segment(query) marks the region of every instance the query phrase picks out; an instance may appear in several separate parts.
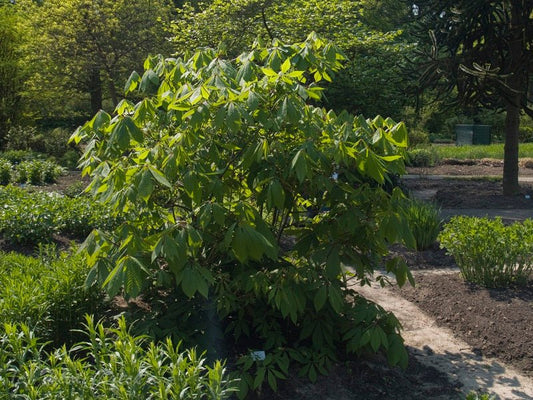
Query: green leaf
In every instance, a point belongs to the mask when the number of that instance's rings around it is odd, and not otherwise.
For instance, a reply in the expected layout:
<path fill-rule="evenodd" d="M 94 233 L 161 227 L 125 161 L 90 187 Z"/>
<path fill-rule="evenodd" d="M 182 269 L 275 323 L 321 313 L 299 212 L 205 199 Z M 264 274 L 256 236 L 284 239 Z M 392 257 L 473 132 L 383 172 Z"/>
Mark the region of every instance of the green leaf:
<path fill-rule="evenodd" d="M 144 169 L 142 173 L 141 179 L 137 188 L 138 192 L 138 196 L 144 200 L 144 201 L 148 201 L 152 193 L 154 188 L 152 178 L 152 174 L 149 169 Z"/>
<path fill-rule="evenodd" d="M 158 76 L 152 69 L 148 69 L 143 75 L 139 87 L 140 91 L 148 94 L 152 94 L 156 92 L 160 82 Z"/>
<path fill-rule="evenodd" d="M 142 143 L 144 139 L 144 136 L 142 132 L 137 126 L 133 120 L 129 117 L 124 117 L 123 122 L 124 126 L 129 136 L 137 142 Z"/>
<path fill-rule="evenodd" d="M 323 307 L 327 299 L 327 287 L 325 286 L 321 286 L 316 292 L 313 300 L 315 309 L 318 313 Z"/>
<path fill-rule="evenodd" d="M 154 167 L 152 166 L 148 166 L 149 170 L 154 178 L 155 178 L 157 182 L 168 188 L 172 188 L 171 184 L 163 174 L 163 173 L 158 170 Z"/>
<path fill-rule="evenodd" d="M 106 112 L 102 110 L 100 110 L 93 118 L 89 123 L 89 126 L 96 131 L 106 127 L 110 122 L 111 120 L 111 116 Z"/>
<path fill-rule="evenodd" d="M 272 204 L 279 209 L 283 209 L 285 201 L 285 194 L 281 185 L 279 181 L 275 180 L 270 183 L 269 188 L 269 199 L 271 204 Z"/>
<path fill-rule="evenodd" d="M 339 287 L 335 286 L 330 286 L 328 289 L 328 299 L 330 304 L 335 311 L 337 313 L 341 313 L 342 310 L 344 306 L 344 301 L 341 289 Z"/>
<path fill-rule="evenodd" d="M 141 80 L 141 78 L 139 74 L 135 71 L 133 71 L 127 81 L 124 88 L 124 91 L 126 95 L 136 89 Z"/>
<path fill-rule="evenodd" d="M 277 379 L 273 372 L 272 371 L 268 371 L 268 381 L 269 385 L 274 392 L 278 391 L 277 390 Z"/>
<path fill-rule="evenodd" d="M 186 267 L 182 272 L 181 283 L 182 289 L 187 297 L 192 298 L 198 289 L 198 276 L 196 272 L 190 267 Z"/>
<path fill-rule="evenodd" d="M 284 73 L 285 73 L 290 69 L 291 65 L 291 59 L 289 58 L 287 58 L 283 63 L 281 66 L 281 72 Z"/>
<path fill-rule="evenodd" d="M 308 169 L 305 150 L 301 149 L 296 154 L 291 163 L 291 170 L 295 172 L 298 179 L 301 183 L 304 181 L 308 173 Z"/>
<path fill-rule="evenodd" d="M 334 247 L 332 248 L 327 260 L 326 265 L 326 270 L 325 270 L 327 278 L 333 281 L 341 274 L 341 270 L 340 259 L 338 249 Z"/>

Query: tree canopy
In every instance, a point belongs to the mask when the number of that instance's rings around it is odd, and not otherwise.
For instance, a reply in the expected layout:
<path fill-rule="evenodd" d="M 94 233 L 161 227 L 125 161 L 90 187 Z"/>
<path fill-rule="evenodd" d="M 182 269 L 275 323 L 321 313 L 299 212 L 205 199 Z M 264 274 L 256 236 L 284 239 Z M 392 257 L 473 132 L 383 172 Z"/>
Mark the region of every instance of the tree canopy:
<path fill-rule="evenodd" d="M 66 101 L 71 103 L 73 108 L 87 117 L 110 103 L 112 108 L 117 105 L 121 97 L 120 90 L 130 71 L 141 66 L 144 58 L 150 53 L 169 52 L 170 48 L 165 40 L 164 26 L 170 22 L 171 9 L 165 0 L 141 1 L 111 1 L 71 0 L 67 1 L 45 0 L 37 4 L 28 0 L 16 3 L 27 20 L 27 27 L 34 36 L 27 44 L 26 55 L 26 63 L 32 66 L 32 74 L 26 85 L 26 98 L 31 104 L 30 108 L 39 115 L 46 115 L 61 113 Z"/>
<path fill-rule="evenodd" d="M 227 55 L 234 56 L 252 44 L 257 36 L 267 40 L 278 39 L 288 43 L 304 39 L 310 30 L 333 42 L 342 49 L 349 59 L 347 68 L 339 73 L 338 79 L 328 85 L 324 101 L 327 106 L 339 111 L 343 109 L 366 115 L 384 114 L 399 117 L 408 100 L 405 88 L 409 83 L 401 73 L 401 66 L 412 47 L 403 40 L 399 29 L 407 8 L 403 5 L 404 14 L 397 15 L 391 11 L 401 9 L 396 3 L 387 1 L 379 2 L 339 0 L 325 2 L 317 0 L 303 1 L 238 0 L 230 2 L 215 0 L 201 3 L 191 2 L 185 3 L 171 31 L 178 53 L 205 46 L 216 48 L 222 39 Z"/>

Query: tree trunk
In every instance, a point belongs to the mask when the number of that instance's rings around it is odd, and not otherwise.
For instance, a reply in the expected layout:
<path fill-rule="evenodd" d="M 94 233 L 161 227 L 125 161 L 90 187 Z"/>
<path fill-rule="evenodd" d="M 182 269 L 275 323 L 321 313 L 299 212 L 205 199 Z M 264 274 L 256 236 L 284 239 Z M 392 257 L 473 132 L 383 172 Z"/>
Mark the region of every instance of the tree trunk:
<path fill-rule="evenodd" d="M 503 195 L 514 195 L 519 192 L 518 171 L 518 158 L 519 136 L 520 108 L 511 102 L 507 102 L 506 108 L 505 131 L 504 161 L 503 178 Z"/>
<path fill-rule="evenodd" d="M 509 74 L 506 83 L 508 88 L 505 103 L 506 112 L 505 129 L 504 164 L 503 181 L 503 195 L 514 195 L 519 192 L 518 173 L 518 158 L 519 132 L 521 105 L 521 99 L 526 93 L 527 89 L 528 65 L 524 61 L 526 48 L 525 37 L 525 29 L 528 24 L 529 12 L 523 16 L 524 5 L 522 0 L 512 0 L 510 3 L 510 10 L 511 16 L 510 25 L 509 52 L 508 56 Z"/>
<path fill-rule="evenodd" d="M 89 87 L 91 106 L 91 111 L 92 115 L 96 114 L 100 110 L 102 109 L 103 98 L 102 91 L 102 82 L 100 74 L 100 70 L 97 68 L 92 68 L 90 72 L 90 80 Z"/>
<path fill-rule="evenodd" d="M 115 107 L 118 105 L 118 97 L 116 88 L 114 83 L 112 79 L 109 78 L 108 85 L 109 91 L 114 108 Z"/>

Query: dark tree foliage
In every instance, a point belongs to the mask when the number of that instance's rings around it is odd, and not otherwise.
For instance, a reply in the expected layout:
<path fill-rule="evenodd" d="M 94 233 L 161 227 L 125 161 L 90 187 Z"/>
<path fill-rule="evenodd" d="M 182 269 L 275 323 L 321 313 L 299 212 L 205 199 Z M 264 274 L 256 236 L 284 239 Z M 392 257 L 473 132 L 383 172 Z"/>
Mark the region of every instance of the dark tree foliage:
<path fill-rule="evenodd" d="M 421 0 L 416 3 L 416 30 L 421 41 L 427 45 L 420 70 L 420 82 L 422 86 L 451 90 L 455 89 L 462 106 L 471 107 L 481 106 L 506 112 L 505 143 L 505 155 L 503 185 L 504 194 L 510 195 L 519 191 L 518 178 L 518 144 L 519 118 L 522 110 L 533 117 L 531 91 L 528 91 L 533 73 L 533 3 L 529 0 L 503 0 L 497 1 L 475 0 Z"/>

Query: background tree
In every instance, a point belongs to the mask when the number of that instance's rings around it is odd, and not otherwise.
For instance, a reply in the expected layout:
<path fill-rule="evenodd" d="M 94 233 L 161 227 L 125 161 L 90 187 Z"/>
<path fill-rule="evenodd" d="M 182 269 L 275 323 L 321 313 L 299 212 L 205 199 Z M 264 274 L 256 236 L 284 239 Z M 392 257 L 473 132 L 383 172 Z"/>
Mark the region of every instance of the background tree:
<path fill-rule="evenodd" d="M 18 14 L 15 6 L 9 2 L 2 1 L 0 4 L 0 147 L 4 144 L 4 140 L 10 127 L 17 123 L 20 119 L 22 106 L 21 101 L 22 90 L 25 76 L 21 50 L 24 39 L 24 31 L 22 28 L 22 22 Z"/>
<path fill-rule="evenodd" d="M 27 100 L 40 116 L 50 116 L 65 115 L 65 99 L 71 106 L 67 113 L 80 113 L 83 118 L 105 107 L 117 106 L 119 99 L 119 93 L 131 69 L 139 68 L 148 53 L 171 52 L 168 43 L 165 39 L 164 26 L 169 23 L 172 9 L 165 0 L 140 1 L 82 0 L 61 1 L 57 0 L 43 0 L 40 5 L 28 1 L 23 4 L 24 12 L 31 23 L 33 39 L 26 51 L 28 63 L 34 66 L 32 76 L 28 83 L 26 92 Z"/>
<path fill-rule="evenodd" d="M 469 108 L 479 105 L 492 109 L 504 110 L 506 114 L 505 129 L 505 149 L 503 183 L 503 193 L 509 196 L 518 192 L 518 153 L 520 112 L 524 111 L 531 116 L 533 111 L 529 106 L 532 99 L 527 95 L 533 72 L 533 3 L 528 0 L 506 0 L 502 1 L 470 0 L 466 1 L 446 0 L 422 0 L 416 2 L 418 9 L 417 27 L 421 41 L 428 43 L 428 32 L 431 33 L 432 42 L 423 66 L 423 73 L 420 79 L 423 86 L 445 88 L 449 91 L 455 90 L 461 103 Z"/>
<path fill-rule="evenodd" d="M 336 43 L 348 57 L 349 61 L 346 69 L 340 72 L 338 77 L 333 83 L 328 85 L 324 104 L 337 110 L 346 109 L 352 112 L 368 115 L 383 114 L 400 119 L 404 107 L 410 99 L 405 96 L 407 81 L 402 77 L 400 67 L 411 47 L 404 39 L 399 29 L 409 8 L 402 5 L 402 13 L 396 14 L 400 7 L 397 2 L 387 1 L 380 2 L 339 0 L 325 2 L 317 0 L 303 1 L 240 0 L 231 2 L 216 0 L 201 3 L 191 2 L 185 3 L 171 31 L 178 53 L 204 46 L 216 47 L 222 39 L 225 43 L 225 50 L 230 57 L 237 55 L 258 37 L 268 40 L 275 38 L 288 42 L 303 40 L 311 29 L 321 36 Z"/>

